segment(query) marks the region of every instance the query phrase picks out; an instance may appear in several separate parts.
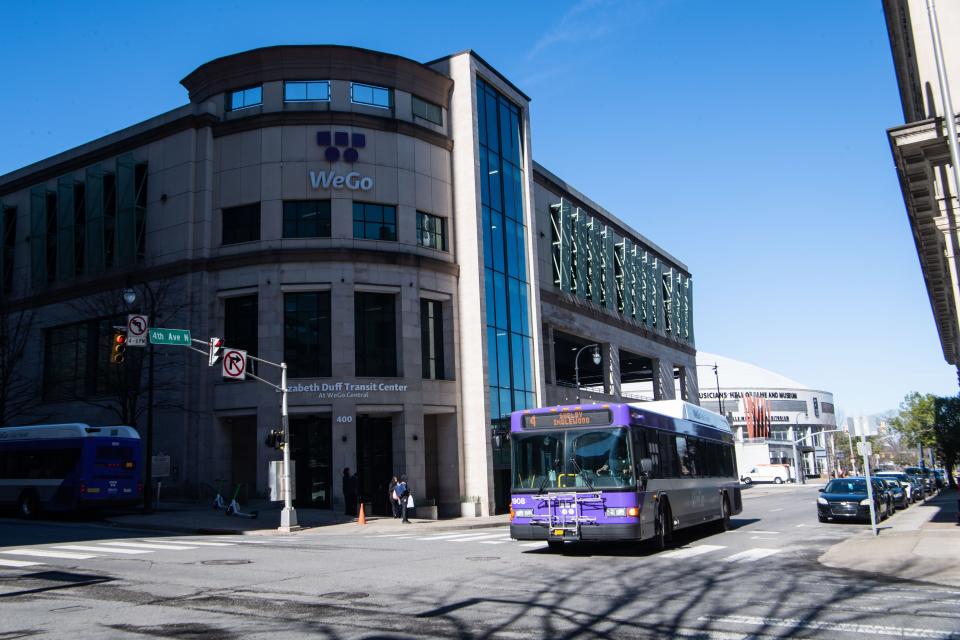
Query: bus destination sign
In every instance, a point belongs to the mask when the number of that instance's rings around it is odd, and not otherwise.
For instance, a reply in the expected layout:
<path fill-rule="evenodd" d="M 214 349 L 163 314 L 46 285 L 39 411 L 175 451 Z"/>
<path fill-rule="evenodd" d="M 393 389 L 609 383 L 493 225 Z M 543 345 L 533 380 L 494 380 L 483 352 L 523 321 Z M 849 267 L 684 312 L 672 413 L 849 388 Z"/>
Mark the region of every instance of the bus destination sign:
<path fill-rule="evenodd" d="M 528 414 L 523 416 L 523 424 L 525 428 L 547 428 L 593 426 L 606 426 L 612 423 L 612 412 L 608 409 L 599 409 L 597 410 L 582 410 L 551 413 Z"/>

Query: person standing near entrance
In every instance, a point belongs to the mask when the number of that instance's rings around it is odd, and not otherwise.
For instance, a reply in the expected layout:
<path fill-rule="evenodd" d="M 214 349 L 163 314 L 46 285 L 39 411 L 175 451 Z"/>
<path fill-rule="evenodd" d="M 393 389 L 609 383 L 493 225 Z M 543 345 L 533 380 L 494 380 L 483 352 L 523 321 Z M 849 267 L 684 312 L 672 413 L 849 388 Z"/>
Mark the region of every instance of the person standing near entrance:
<path fill-rule="evenodd" d="M 390 505 L 393 518 L 399 518 L 400 514 L 399 497 L 395 490 L 398 484 L 398 480 L 397 476 L 393 476 L 390 481 L 388 488 L 388 500 Z"/>
<path fill-rule="evenodd" d="M 352 516 L 356 516 L 357 512 L 356 508 L 357 504 L 357 489 L 355 476 L 351 476 L 349 468 L 344 468 L 343 473 L 342 482 L 345 505 L 345 515 Z"/>
<path fill-rule="evenodd" d="M 400 480 L 395 489 L 396 495 L 398 496 L 401 519 L 401 523 L 409 523 L 407 516 L 407 504 L 410 494 L 405 475 L 401 475 Z"/>

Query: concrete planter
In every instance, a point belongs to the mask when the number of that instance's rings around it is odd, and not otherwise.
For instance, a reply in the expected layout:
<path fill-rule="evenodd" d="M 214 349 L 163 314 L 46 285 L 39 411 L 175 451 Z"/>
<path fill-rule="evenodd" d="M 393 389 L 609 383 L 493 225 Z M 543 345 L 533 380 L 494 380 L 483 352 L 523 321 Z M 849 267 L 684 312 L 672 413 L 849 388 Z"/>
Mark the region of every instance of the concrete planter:
<path fill-rule="evenodd" d="M 460 502 L 461 510 L 461 517 L 477 518 L 481 516 L 481 504 L 478 502 Z"/>
<path fill-rule="evenodd" d="M 414 510 L 416 517 L 421 519 L 436 520 L 438 519 L 438 507 L 434 505 L 432 506 L 417 506 Z"/>

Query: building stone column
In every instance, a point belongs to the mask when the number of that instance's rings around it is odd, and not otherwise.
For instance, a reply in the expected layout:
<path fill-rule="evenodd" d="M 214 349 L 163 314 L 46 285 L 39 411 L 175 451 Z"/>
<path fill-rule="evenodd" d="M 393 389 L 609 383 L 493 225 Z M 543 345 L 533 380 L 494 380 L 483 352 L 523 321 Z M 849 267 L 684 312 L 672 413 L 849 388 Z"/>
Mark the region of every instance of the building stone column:
<path fill-rule="evenodd" d="M 653 387 L 655 400 L 664 400 L 675 399 L 676 394 L 673 376 L 673 363 L 659 358 L 653 358 Z"/>
<path fill-rule="evenodd" d="M 546 384 L 554 384 L 556 380 L 554 350 L 554 328 L 544 322 L 542 330 L 544 337 L 544 371 Z"/>
<path fill-rule="evenodd" d="M 619 346 L 612 343 L 605 343 L 601 344 L 603 361 L 606 363 L 606 369 L 604 377 L 604 393 L 615 396 L 618 400 L 622 399 L 622 393 L 621 382 L 622 376 L 619 355 Z"/>

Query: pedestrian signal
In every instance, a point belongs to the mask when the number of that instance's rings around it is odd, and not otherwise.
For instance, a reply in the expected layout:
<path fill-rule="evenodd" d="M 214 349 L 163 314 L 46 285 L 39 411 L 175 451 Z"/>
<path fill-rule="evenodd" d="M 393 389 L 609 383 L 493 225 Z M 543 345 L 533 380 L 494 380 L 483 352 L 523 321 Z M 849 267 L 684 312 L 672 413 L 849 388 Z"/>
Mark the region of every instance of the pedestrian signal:
<path fill-rule="evenodd" d="M 276 449 L 282 449 L 284 445 L 284 432 L 281 430 L 270 430 L 265 440 L 265 446 Z"/>
<path fill-rule="evenodd" d="M 110 358 L 110 362 L 117 365 L 122 364 L 124 360 L 127 338 L 126 333 L 115 332 L 113 336 L 111 353 Z"/>

